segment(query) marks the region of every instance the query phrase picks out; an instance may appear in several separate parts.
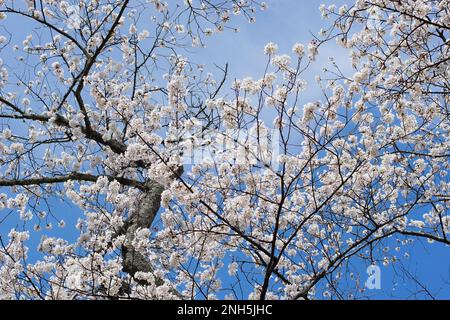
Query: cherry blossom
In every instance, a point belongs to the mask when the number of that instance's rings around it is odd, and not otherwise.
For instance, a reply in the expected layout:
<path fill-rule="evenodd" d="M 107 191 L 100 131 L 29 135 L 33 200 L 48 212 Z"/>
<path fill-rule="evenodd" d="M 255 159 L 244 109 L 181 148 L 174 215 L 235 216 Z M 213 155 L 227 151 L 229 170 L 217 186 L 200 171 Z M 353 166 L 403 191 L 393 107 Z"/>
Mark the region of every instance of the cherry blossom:
<path fill-rule="evenodd" d="M 388 266 L 410 256 L 409 247 L 417 238 L 450 245 L 449 184 L 449 24 L 448 1 L 413 1 L 357 0 L 349 6 L 320 5 L 325 27 L 308 43 L 294 43 L 290 52 L 283 52 L 270 38 L 260 53 L 267 61 L 261 73 L 230 81 L 228 64 L 215 76 L 188 54 L 193 46 L 200 50 L 215 34 L 232 29 L 237 18 L 254 22 L 256 9 L 267 10 L 267 3 L 250 0 L 198 1 L 115 1 L 79 1 L 74 9 L 67 1 L 42 1 L 42 9 L 31 2 L 0 1 L 0 20 L 22 19 L 39 27 L 20 41 L 0 31 L 0 52 L 11 51 L 22 72 L 16 72 L 9 58 L 0 59 L 0 217 L 9 211 L 21 225 L 0 234 L 0 299 L 287 299 L 342 298 L 341 291 L 352 290 L 351 297 L 357 296 L 361 285 L 347 262 L 357 260 L 369 266 L 375 263 Z M 323 45 L 332 41 L 347 49 L 353 70 L 346 75 L 332 57 L 333 69 L 326 68 L 312 85 L 305 80 L 319 59 Z M 323 94 L 310 102 L 303 95 L 317 85 Z M 57 201 L 69 203 L 74 211 L 69 213 L 52 204 Z M 354 281 L 351 288 L 345 287 L 343 274 Z M 39 239 L 37 247 L 30 239 Z"/>

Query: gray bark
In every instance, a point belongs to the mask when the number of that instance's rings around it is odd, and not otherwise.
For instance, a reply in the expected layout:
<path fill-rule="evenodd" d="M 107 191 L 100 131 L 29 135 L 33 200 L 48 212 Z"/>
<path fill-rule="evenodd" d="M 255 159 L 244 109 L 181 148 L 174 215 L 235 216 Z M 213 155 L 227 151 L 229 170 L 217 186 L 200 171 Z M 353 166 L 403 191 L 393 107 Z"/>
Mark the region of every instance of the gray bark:
<path fill-rule="evenodd" d="M 153 269 L 149 261 L 140 253 L 135 250 L 131 243 L 134 238 L 136 230 L 140 228 L 149 228 L 153 222 L 156 215 L 160 207 L 161 195 L 164 190 L 164 187 L 158 183 L 153 181 L 147 184 L 148 189 L 139 201 L 138 210 L 126 220 L 122 230 L 122 234 L 125 234 L 127 242 L 122 247 L 123 270 L 133 277 L 136 272 L 153 272 Z M 156 279 L 156 285 L 163 285 L 163 279 Z"/>
<path fill-rule="evenodd" d="M 123 271 L 129 273 L 133 278 L 137 271 L 138 272 L 154 273 L 154 270 L 149 260 L 135 249 L 132 245 L 136 230 L 140 228 L 150 228 L 160 207 L 161 201 L 161 195 L 164 190 L 164 186 L 157 182 L 153 181 L 150 181 L 145 184 L 146 190 L 138 201 L 139 201 L 138 208 L 125 222 L 119 234 L 124 234 L 126 237 L 126 241 L 122 248 L 122 257 Z M 179 177 L 183 172 L 183 166 L 180 166 L 177 170 L 173 172 L 173 177 Z M 155 276 L 155 282 L 156 286 L 160 286 L 164 284 L 164 280 Z M 178 297 L 182 299 L 182 295 L 174 289 L 170 291 Z M 148 284 L 144 281 L 135 279 L 137 283 L 144 285 Z"/>

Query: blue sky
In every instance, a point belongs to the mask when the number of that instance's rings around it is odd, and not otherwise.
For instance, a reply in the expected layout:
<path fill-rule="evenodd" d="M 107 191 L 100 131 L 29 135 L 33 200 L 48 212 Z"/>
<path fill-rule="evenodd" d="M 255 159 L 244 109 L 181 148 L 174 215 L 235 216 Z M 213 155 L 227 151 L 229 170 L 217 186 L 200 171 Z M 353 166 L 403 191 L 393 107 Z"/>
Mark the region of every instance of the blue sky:
<path fill-rule="evenodd" d="M 327 22 L 321 19 L 321 15 L 318 8 L 321 3 L 342 5 L 349 1 L 340 1 L 272 0 L 266 1 L 269 5 L 269 9 L 265 11 L 258 11 L 256 15 L 256 22 L 252 24 L 244 23 L 237 17 L 232 22 L 240 28 L 239 33 L 229 32 L 224 32 L 208 39 L 206 48 L 199 52 L 199 60 L 208 65 L 214 63 L 222 66 L 228 61 L 230 69 L 230 78 L 241 78 L 249 76 L 256 78 L 263 74 L 267 58 L 263 53 L 264 45 L 271 41 L 276 43 L 279 47 L 279 53 L 291 54 L 293 44 L 299 42 L 307 45 L 313 38 L 312 34 L 318 35 L 320 28 Z M 314 76 L 320 73 L 323 67 L 330 64 L 328 58 L 334 56 L 339 66 L 345 71 L 351 72 L 347 52 L 333 41 L 331 41 L 320 48 L 320 55 L 309 71 L 309 75 L 305 79 L 310 85 L 305 93 L 305 98 L 320 98 L 320 91 L 314 87 Z"/>
<path fill-rule="evenodd" d="M 279 45 L 279 53 L 290 53 L 292 45 L 297 42 L 308 43 L 312 38 L 311 33 L 317 34 L 321 27 L 328 22 L 322 20 L 318 8 L 321 3 L 342 5 L 351 1 L 269 0 L 269 10 L 256 13 L 256 22 L 252 24 L 245 23 L 241 18 L 234 19 L 233 24 L 241 29 L 239 33 L 227 31 L 207 39 L 206 48 L 193 51 L 189 56 L 193 61 L 204 64 L 206 70 L 218 74 L 214 64 L 224 66 L 228 61 L 229 65 L 229 79 L 249 77 L 257 78 L 262 75 L 267 59 L 263 52 L 264 45 L 271 40 Z M 418 242 L 409 247 L 411 258 L 402 260 L 407 269 L 419 279 L 436 298 L 450 298 L 450 248 L 437 244 L 429 244 L 424 241 Z M 314 76 L 321 73 L 321 69 L 329 63 L 328 57 L 333 55 L 342 71 L 348 74 L 352 73 L 346 51 L 331 41 L 320 49 L 320 54 L 317 60 L 310 69 L 305 79 L 309 85 L 303 97 L 305 102 L 321 98 L 320 91 L 314 81 Z M 398 276 L 394 267 L 382 267 L 382 290 L 373 290 L 367 294 L 375 298 L 408 297 L 411 291 L 417 291 L 418 284 Z M 63 204 L 54 198 L 50 203 L 54 211 L 70 225 L 74 223 L 80 215 L 80 211 L 76 208 Z M 21 225 L 16 218 L 18 214 L 14 213 L 0 224 L 0 234 L 4 237 L 13 226 L 20 229 Z M 63 229 L 55 228 L 51 235 L 73 240 L 78 235 L 69 228 Z M 361 279 L 366 279 L 364 266 L 356 263 L 354 267 L 355 272 L 360 274 Z M 30 243 L 33 247 L 38 243 L 41 233 L 36 233 Z M 17 34 L 24 35 L 28 33 L 27 27 L 22 24 Z M 9 210 L 2 210 L 0 214 L 0 222 L 8 214 Z M 8 52 L 1 51 L 2 59 L 9 59 Z M 423 290 L 416 298 L 428 298 Z M 0 192 L 6 192 L 6 188 L 0 188 Z M 53 219 L 53 226 L 58 223 Z M 0 29 L 0 35 L 4 30 Z"/>

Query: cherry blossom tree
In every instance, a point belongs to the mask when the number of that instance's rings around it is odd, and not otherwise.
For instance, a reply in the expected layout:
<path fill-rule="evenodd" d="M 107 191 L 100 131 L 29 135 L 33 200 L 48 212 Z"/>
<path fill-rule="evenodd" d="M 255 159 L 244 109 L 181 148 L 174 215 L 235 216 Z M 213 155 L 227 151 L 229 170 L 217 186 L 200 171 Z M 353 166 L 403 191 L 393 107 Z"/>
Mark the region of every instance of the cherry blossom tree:
<path fill-rule="evenodd" d="M 256 10 L 266 9 L 267 4 L 251 0 L 121 1 L 14 1 L 0 0 L 0 52 L 14 52 L 14 59 L 0 60 L 0 215 L 17 215 L 18 226 L 0 236 L 0 298 L 7 299 L 278 299 L 347 298 L 355 295 L 365 284 L 345 285 L 351 261 L 358 260 L 368 265 L 396 263 L 414 238 L 450 245 L 449 186 L 449 155 L 450 1 L 412 1 L 359 0 L 345 7 L 320 6 L 326 27 L 308 44 L 294 44 L 290 54 L 279 54 L 277 44 L 270 41 L 261 52 L 268 58 L 259 78 L 236 79 L 227 89 L 228 66 L 222 67 L 217 78 L 203 71 L 204 67 L 187 58 L 189 47 L 202 47 L 210 35 L 235 29 L 231 17 L 236 14 L 252 22 Z M 324 43 L 336 41 L 349 51 L 355 73 L 346 75 L 332 59 L 333 68 L 316 77 L 322 99 L 301 104 L 303 93 L 309 86 L 304 79 Z M 66 226 L 66 216 L 54 203 L 57 199 L 78 208 L 78 222 Z M 30 26 L 30 34 L 19 41 L 6 26 L 10 18 Z M 77 237 L 58 237 L 50 235 L 53 226 L 76 229 Z M 30 237 L 40 234 L 38 246 L 30 246 Z M 386 245 L 399 243 L 393 254 Z"/>

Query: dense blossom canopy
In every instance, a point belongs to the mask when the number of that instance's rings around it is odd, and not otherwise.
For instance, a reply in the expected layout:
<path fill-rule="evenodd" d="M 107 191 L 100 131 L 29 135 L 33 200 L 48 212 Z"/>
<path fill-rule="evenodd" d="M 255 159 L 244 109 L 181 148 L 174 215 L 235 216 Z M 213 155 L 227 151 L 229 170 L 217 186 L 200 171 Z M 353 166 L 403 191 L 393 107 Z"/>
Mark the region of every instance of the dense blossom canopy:
<path fill-rule="evenodd" d="M 174 299 L 303 299 L 329 297 L 346 298 L 356 295 L 363 284 L 355 283 L 351 296 L 342 296 L 341 280 L 347 279 L 349 261 L 360 259 L 367 265 L 394 263 L 406 255 L 405 247 L 417 237 L 450 245 L 449 189 L 450 111 L 450 0 L 358 0 L 341 7 L 321 5 L 325 26 L 312 42 L 293 44 L 291 54 L 279 53 L 275 38 L 260 50 L 267 58 L 261 77 L 238 79 L 227 89 L 227 66 L 215 77 L 203 71 L 203 67 L 189 60 L 187 47 L 202 47 L 210 35 L 234 29 L 233 18 L 253 21 L 256 10 L 267 9 L 267 4 L 251 0 L 196 0 L 174 1 L 147 0 L 16 1 L 0 0 L 0 228 L 5 215 L 14 214 L 20 221 L 14 229 L 0 234 L 0 299 L 80 299 L 103 298 Z M 354 74 L 344 74 L 336 63 L 308 85 L 304 79 L 324 42 L 335 41 L 349 51 Z M 55 209 L 55 200 L 67 202 L 81 211 L 77 222 L 70 226 L 64 213 Z M 22 40 L 7 28 L 9 18 L 24 22 L 33 31 Z M 322 99 L 300 104 L 302 93 L 311 86 L 321 87 Z M 77 228 L 77 237 L 59 237 L 51 235 L 51 228 Z M 29 238 L 37 232 L 41 239 L 38 245 L 29 244 Z"/>

